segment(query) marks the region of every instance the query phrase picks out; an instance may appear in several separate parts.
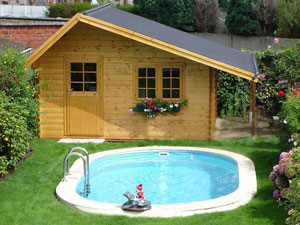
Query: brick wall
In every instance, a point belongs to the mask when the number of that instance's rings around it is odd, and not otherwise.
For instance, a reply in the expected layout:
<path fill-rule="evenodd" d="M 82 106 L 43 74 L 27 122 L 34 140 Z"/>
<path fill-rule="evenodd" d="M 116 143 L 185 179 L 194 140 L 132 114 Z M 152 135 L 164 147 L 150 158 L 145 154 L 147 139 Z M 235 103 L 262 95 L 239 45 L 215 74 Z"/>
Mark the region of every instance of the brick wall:
<path fill-rule="evenodd" d="M 20 26 L 0 26 L 0 38 L 3 38 L 8 40 L 13 41 L 22 45 L 36 49 L 40 46 L 51 36 L 63 25 L 52 25 L 30 26 L 22 25 Z"/>

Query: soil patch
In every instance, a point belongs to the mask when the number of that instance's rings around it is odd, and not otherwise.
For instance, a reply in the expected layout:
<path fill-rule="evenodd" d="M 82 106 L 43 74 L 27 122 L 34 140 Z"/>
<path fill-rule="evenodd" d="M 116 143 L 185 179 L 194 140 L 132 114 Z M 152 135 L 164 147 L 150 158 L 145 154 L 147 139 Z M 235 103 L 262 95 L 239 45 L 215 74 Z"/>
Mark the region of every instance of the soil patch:
<path fill-rule="evenodd" d="M 217 118 L 216 122 L 215 131 L 215 139 L 218 140 L 228 138 L 235 138 L 240 137 L 251 136 L 251 125 L 248 118 L 246 117 L 240 117 L 236 118 L 231 118 L 225 119 L 221 118 Z M 278 126 L 274 122 L 272 119 L 266 118 L 261 117 L 256 120 L 256 136 L 265 137 L 276 137 L 276 136 L 278 132 Z"/>

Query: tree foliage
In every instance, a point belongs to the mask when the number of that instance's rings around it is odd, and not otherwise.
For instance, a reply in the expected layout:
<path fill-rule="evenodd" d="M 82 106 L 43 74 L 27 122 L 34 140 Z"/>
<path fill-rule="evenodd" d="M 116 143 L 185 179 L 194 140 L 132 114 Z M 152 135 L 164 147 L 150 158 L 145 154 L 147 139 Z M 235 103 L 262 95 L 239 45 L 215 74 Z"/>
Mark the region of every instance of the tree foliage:
<path fill-rule="evenodd" d="M 227 17 L 226 15 L 225 23 L 228 29 L 232 34 L 241 35 L 255 35 L 257 31 L 260 27 L 259 23 L 255 17 L 253 10 L 252 4 L 254 3 L 258 3 L 258 0 L 219 0 L 220 9 L 227 12 Z"/>
<path fill-rule="evenodd" d="M 216 28 L 217 22 L 217 13 L 218 7 L 215 0 L 195 0 L 196 8 L 196 17 L 195 28 L 197 32 L 205 32 L 214 33 Z"/>
<path fill-rule="evenodd" d="M 184 0 L 186 1 L 178 0 L 162 0 L 158 1 L 154 0 L 139 0 L 139 8 L 141 15 L 145 17 L 163 24 L 179 29 L 190 32 L 194 31 L 194 25 L 196 17 L 195 4 L 194 0 Z"/>
<path fill-rule="evenodd" d="M 277 13 L 277 19 L 278 27 L 277 34 L 279 37 L 292 38 L 300 38 L 300 1 L 298 0 L 279 0 L 278 4 Z"/>

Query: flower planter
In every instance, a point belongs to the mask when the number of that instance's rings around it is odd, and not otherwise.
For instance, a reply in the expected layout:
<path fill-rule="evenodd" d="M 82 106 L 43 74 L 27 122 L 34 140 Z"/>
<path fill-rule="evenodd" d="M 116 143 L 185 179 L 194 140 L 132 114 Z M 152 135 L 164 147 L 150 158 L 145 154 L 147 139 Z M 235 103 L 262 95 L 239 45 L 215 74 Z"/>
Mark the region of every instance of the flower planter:
<path fill-rule="evenodd" d="M 136 108 L 137 112 L 144 112 L 144 108 L 145 109 L 143 105 L 141 105 L 137 104 Z"/>
<path fill-rule="evenodd" d="M 173 105 L 172 109 L 170 106 L 171 109 L 172 114 L 173 113 L 176 112 L 180 112 L 180 104 L 177 104 L 178 106 Z"/>

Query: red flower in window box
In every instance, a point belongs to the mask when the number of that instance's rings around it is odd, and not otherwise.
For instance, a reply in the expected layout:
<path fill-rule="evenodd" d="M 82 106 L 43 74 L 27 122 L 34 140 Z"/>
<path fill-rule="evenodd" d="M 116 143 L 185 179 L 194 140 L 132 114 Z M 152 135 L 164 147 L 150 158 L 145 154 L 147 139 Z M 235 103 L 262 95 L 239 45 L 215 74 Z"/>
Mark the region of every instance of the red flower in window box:
<path fill-rule="evenodd" d="M 297 95 L 297 91 L 293 91 L 293 93 L 292 91 L 293 95 Z"/>

